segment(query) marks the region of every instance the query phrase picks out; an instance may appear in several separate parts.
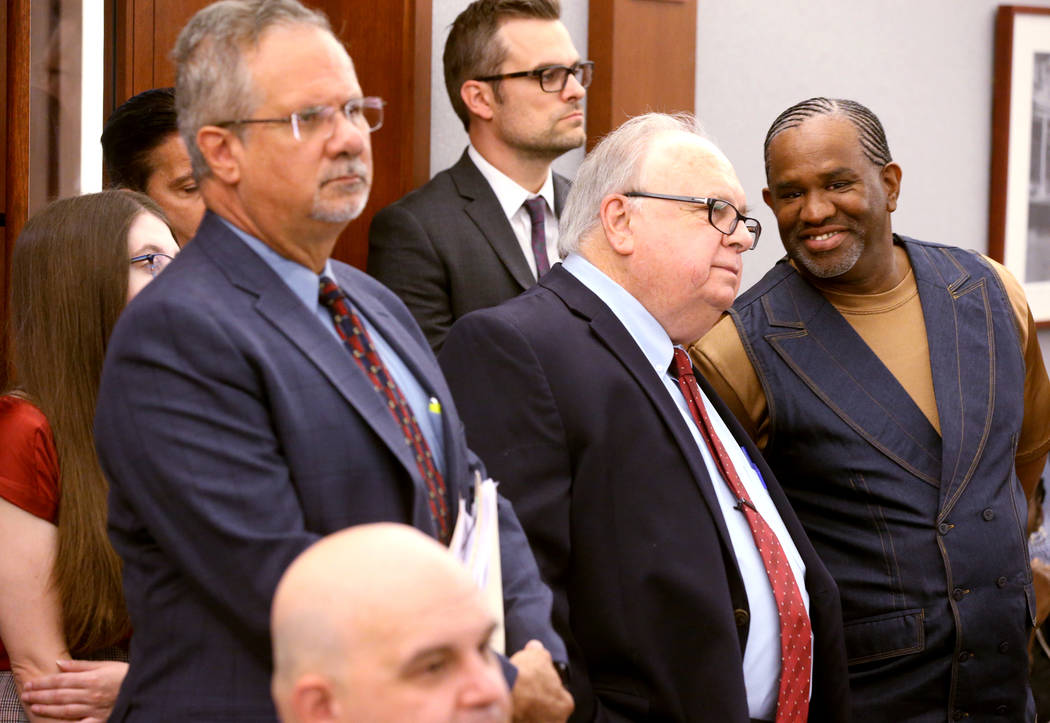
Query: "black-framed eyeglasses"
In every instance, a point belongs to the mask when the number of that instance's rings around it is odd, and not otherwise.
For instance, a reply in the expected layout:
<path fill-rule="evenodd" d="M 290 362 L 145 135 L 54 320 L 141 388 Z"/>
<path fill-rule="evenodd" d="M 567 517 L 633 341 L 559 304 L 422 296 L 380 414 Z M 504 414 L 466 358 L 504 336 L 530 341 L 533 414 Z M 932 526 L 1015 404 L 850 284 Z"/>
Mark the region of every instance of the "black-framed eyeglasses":
<path fill-rule="evenodd" d="M 731 235 L 735 232 L 738 223 L 742 221 L 751 238 L 751 244 L 747 250 L 752 250 L 756 248 L 761 232 L 761 223 L 756 219 L 742 215 L 737 208 L 727 201 L 715 198 L 684 196 L 634 191 L 623 194 L 628 197 L 641 197 L 676 201 L 703 205 L 707 207 L 709 223 L 722 234 Z"/>
<path fill-rule="evenodd" d="M 561 93 L 566 86 L 570 75 L 574 76 L 579 84 L 584 88 L 588 88 L 592 81 L 594 61 L 582 61 L 570 66 L 558 65 L 544 66 L 530 70 L 473 78 L 477 81 L 493 81 L 521 77 L 533 77 L 538 79 L 542 90 L 551 93 Z"/>
<path fill-rule="evenodd" d="M 157 277 L 173 259 L 173 256 L 165 253 L 156 252 L 152 252 L 130 257 L 130 264 L 142 263 L 149 272 L 153 278 Z"/>
<path fill-rule="evenodd" d="M 277 123 L 290 124 L 295 138 L 299 141 L 320 137 L 324 140 L 330 139 L 334 134 L 337 116 L 340 112 L 346 119 L 361 129 L 372 133 L 382 127 L 385 101 L 378 97 L 364 97 L 351 99 L 339 106 L 323 105 L 307 108 L 294 113 L 287 117 L 275 118 L 229 120 L 212 124 L 221 127 L 249 124 L 266 123 Z"/>

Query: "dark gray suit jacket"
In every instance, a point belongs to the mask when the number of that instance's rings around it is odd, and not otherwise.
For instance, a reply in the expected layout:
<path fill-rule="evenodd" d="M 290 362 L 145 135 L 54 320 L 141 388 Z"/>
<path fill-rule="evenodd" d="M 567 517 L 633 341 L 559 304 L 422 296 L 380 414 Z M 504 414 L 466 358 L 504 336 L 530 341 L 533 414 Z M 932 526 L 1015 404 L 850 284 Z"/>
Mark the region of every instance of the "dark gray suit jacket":
<path fill-rule="evenodd" d="M 111 721 L 277 721 L 269 693 L 271 661 L 268 612 L 277 580 L 294 557 L 320 536 L 357 524 L 378 521 L 404 522 L 436 536 L 419 470 L 393 417 L 340 342 L 261 259 L 213 214 L 207 213 L 194 241 L 124 311 L 112 335 L 100 389 L 95 427 L 99 458 L 110 484 L 109 526 L 111 541 L 124 562 L 124 589 L 134 630 L 129 667 Z M 335 279 L 441 406 L 450 509 L 480 464 L 467 448 L 458 414 L 437 362 L 405 307 L 387 289 L 360 271 L 333 261 Z M 550 627 L 550 592 L 544 587 L 518 521 L 505 500 L 499 510 L 508 650 L 515 651 L 536 636 L 564 660 L 564 648 Z"/>
<path fill-rule="evenodd" d="M 373 219 L 369 234 L 368 272 L 395 292 L 409 308 L 435 352 L 439 350 L 453 322 L 470 311 L 496 305 L 533 286 L 536 282 L 512 229 L 490 185 L 465 152 L 453 167 L 439 173 L 425 185 L 380 211 Z M 554 173 L 555 215 L 560 216 L 571 183 L 562 176 Z"/>

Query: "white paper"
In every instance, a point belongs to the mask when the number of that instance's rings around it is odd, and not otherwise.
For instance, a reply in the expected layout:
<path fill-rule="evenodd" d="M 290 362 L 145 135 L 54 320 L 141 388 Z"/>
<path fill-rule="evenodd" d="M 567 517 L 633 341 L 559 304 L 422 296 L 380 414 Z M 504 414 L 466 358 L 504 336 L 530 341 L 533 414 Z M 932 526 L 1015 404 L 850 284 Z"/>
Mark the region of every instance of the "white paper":
<path fill-rule="evenodd" d="M 457 521 L 449 546 L 451 551 L 466 567 L 469 573 L 479 587 L 497 622 L 490 644 L 495 651 L 505 655 L 505 641 L 502 586 L 499 541 L 499 526 L 496 484 L 490 477 L 482 481 L 480 474 L 475 473 L 473 512 L 467 512 L 465 499 L 459 499 Z"/>

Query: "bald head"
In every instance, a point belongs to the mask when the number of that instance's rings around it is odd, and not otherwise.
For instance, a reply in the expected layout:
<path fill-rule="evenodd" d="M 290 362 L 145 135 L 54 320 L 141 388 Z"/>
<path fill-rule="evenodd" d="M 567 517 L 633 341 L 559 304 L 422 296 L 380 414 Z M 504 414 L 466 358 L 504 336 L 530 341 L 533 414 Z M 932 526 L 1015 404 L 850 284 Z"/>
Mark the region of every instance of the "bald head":
<path fill-rule="evenodd" d="M 510 698 L 497 661 L 486 644 L 495 624 L 470 576 L 443 546 L 411 527 L 393 524 L 357 526 L 320 540 L 292 563 L 277 587 L 272 610 L 274 661 L 273 695 L 283 721 L 413 720 L 417 721 L 508 720 Z"/>

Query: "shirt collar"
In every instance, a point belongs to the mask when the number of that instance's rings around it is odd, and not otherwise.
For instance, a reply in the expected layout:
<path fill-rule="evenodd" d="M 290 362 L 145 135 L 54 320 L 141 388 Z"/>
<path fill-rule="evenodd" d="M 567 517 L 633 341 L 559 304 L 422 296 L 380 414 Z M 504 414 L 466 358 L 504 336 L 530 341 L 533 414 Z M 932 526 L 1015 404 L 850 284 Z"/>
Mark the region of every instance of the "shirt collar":
<path fill-rule="evenodd" d="M 310 309 L 314 309 L 319 303 L 319 276 L 310 269 L 296 262 L 282 256 L 262 241 L 235 226 L 224 218 L 219 217 L 221 221 L 270 267 L 299 299 Z M 323 275 L 335 280 L 329 259 L 326 260 Z"/>
<path fill-rule="evenodd" d="M 563 267 L 602 300 L 606 304 L 632 337 L 655 370 L 660 375 L 666 375 L 674 355 L 674 346 L 667 333 L 655 318 L 634 296 L 579 254 L 572 253 L 562 261 Z"/>
<path fill-rule="evenodd" d="M 467 150 L 469 156 L 491 187 L 508 219 L 518 212 L 527 199 L 537 195 L 544 198 L 551 212 L 555 211 L 552 171 L 548 169 L 547 176 L 538 194 L 533 194 L 487 161 L 471 144 Z"/>

